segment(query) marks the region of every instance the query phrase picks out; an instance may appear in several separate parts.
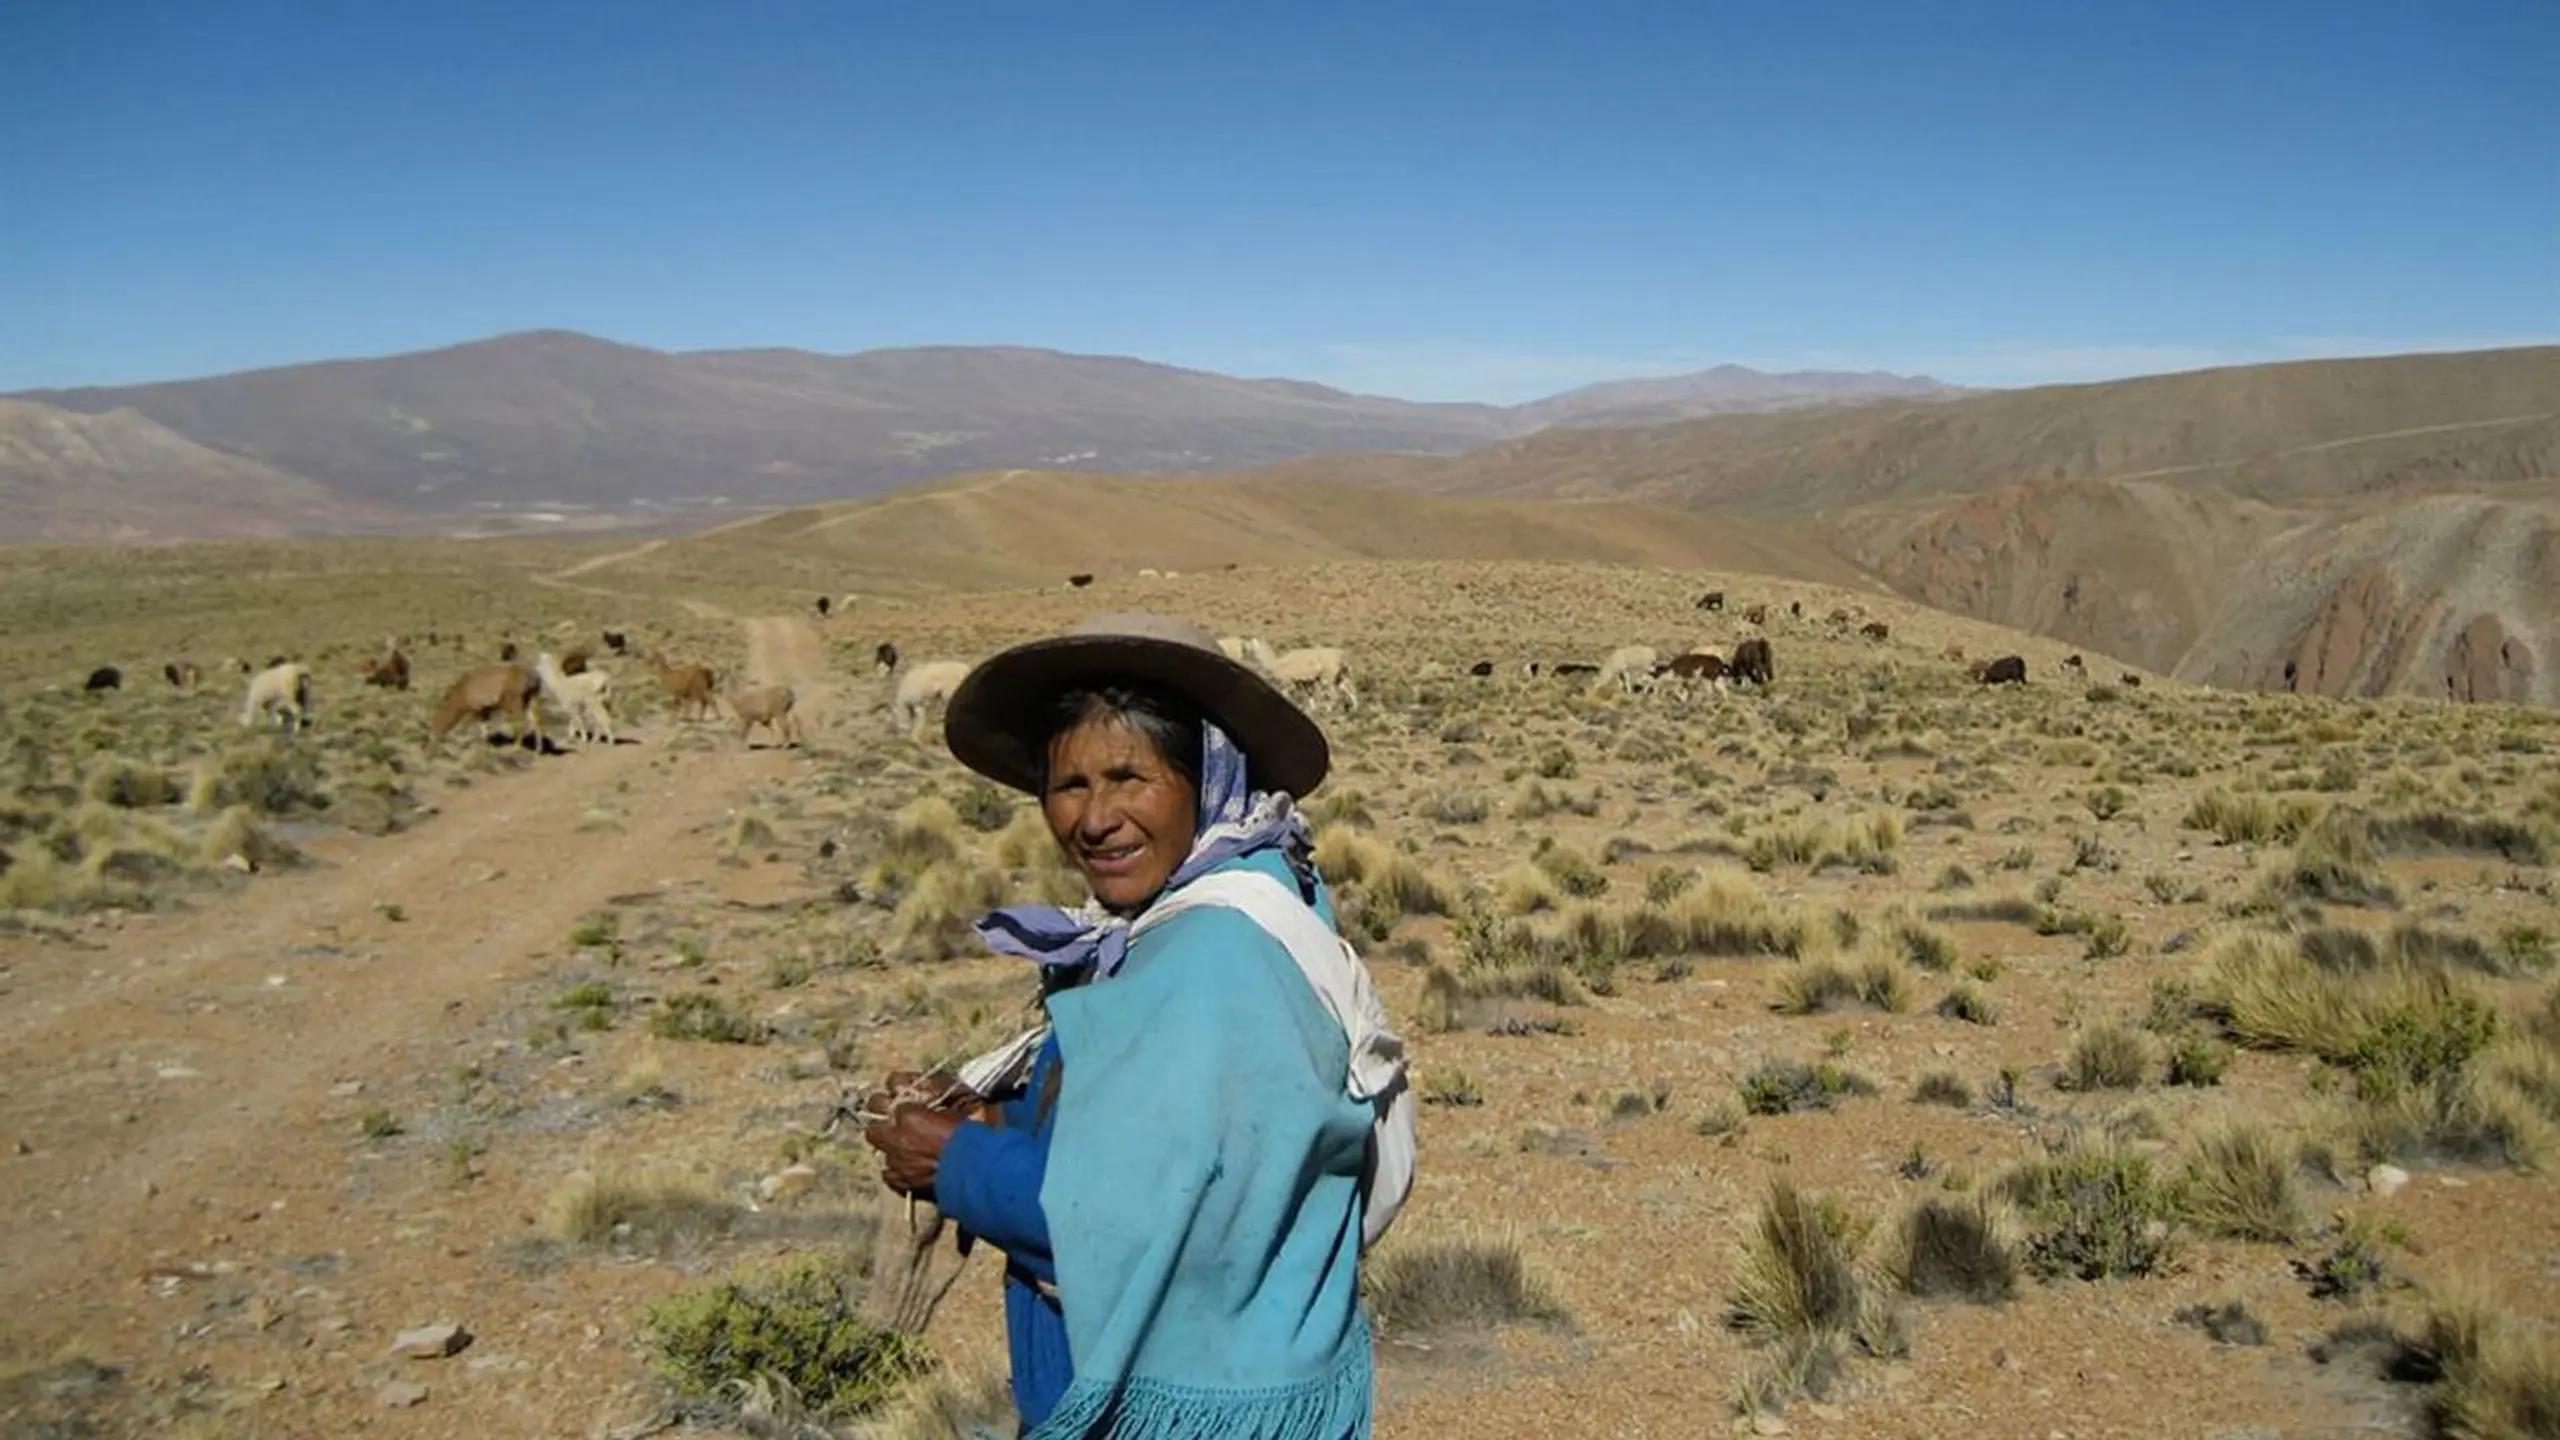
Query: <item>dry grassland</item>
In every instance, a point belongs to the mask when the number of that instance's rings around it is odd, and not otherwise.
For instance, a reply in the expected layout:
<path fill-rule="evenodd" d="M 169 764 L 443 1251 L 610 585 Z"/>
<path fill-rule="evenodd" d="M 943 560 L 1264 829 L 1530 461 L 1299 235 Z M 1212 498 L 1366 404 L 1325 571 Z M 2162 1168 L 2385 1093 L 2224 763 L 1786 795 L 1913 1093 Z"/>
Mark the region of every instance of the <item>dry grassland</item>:
<path fill-rule="evenodd" d="M 2560 1210 L 2546 1173 L 2560 1135 L 2560 723 L 2545 712 L 2209 693 L 2091 658 L 2089 683 L 2062 679 L 2059 648 L 1876 598 L 1736 575 L 1454 561 L 1336 564 L 870 604 L 827 626 L 809 744 L 747 753 L 728 732 L 643 713 L 628 745 L 536 760 L 460 745 L 432 760 L 407 732 L 459 652 L 404 697 L 359 691 L 351 656 L 437 607 L 477 655 L 557 621 L 650 629 L 718 665 L 744 664 L 740 591 L 633 589 L 607 564 L 559 586 L 295 587 L 304 615 L 329 615 L 321 728 L 297 741 L 242 738 L 235 686 L 188 698 L 93 642 L 46 660 L 11 712 L 16 857 L 33 837 L 132 835 L 201 858 L 206 824 L 306 821 L 219 777 L 289 773 L 330 801 L 318 817 L 442 811 L 398 835 L 327 841 L 320 865 L 213 897 L 101 847 L 34 863 L 65 879 L 3 936 L 12 1232 L 49 1252 L 4 1261 L 8 1412 L 30 1433 L 635 1433 L 677 1417 L 716 1433 L 946 1435 L 1002 1393 L 997 1266 L 979 1257 L 919 1350 L 853 1319 L 878 1193 L 859 1143 L 821 1133 L 839 1095 L 886 1069 L 956 1056 L 1011 1031 L 1029 995 L 1020 967 L 970 952 L 966 922 L 990 903 L 1074 894 L 1030 811 L 891 726 L 871 647 L 963 660 L 1102 609 L 1170 609 L 1224 631 L 1350 650 L 1362 703 L 1329 715 L 1336 771 L 1311 801 L 1326 872 L 1414 1050 L 1426 1109 L 1420 1189 L 1368 1275 L 1382 1338 L 1381 1435 L 2123 1435 L 2548 1434 L 2560 1399 Z M 1765 692 L 1627 695 L 1518 671 L 1632 644 L 1730 651 L 1739 623 L 1691 608 L 1705 588 L 1772 607 L 1777 679 Z M 336 1046 L 240 1114 L 150 1066 L 234 1076 L 282 1064 L 254 1042 L 276 1028 Z M 177 619 L 128 621 L 133 647 L 288 648 L 282 641 Z M 386 1357 L 396 1330 L 460 1321 L 471 1348 L 435 1362 Z M 2025 688 L 1974 686 L 1949 650 L 2029 659 Z M 1891 623 L 1885 642 L 1819 624 L 1838 605 Z M 124 694 L 78 695 L 85 664 L 124 662 Z M 273 936 L 223 951 L 216 929 Z"/>

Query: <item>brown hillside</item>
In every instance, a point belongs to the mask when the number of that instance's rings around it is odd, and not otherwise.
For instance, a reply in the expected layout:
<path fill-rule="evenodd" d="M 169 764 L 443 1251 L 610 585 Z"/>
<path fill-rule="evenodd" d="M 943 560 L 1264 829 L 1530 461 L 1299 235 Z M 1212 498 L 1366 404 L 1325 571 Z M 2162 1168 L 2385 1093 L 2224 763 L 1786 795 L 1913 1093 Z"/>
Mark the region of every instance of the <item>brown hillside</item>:
<path fill-rule="evenodd" d="M 1339 476 L 1440 493 L 1635 499 L 1795 522 L 1869 572 L 1923 603 L 2131 657 L 2192 679 L 2280 687 L 2288 659 L 2305 685 L 2335 694 L 2504 695 L 2557 703 L 2544 636 L 2560 629 L 2560 597 L 2532 566 L 2552 495 L 2560 493 L 2560 347 L 2230 369 L 1983 396 L 1934 405 L 1735 417 L 1633 431 L 1550 433 L 1449 460 L 1385 457 L 1274 468 L 1272 477 Z"/>
<path fill-rule="evenodd" d="M 2281 507 L 2147 482 L 2017 485 L 1935 506 L 1855 511 L 1825 529 L 1836 545 L 1902 593 L 1930 605 L 2114 652 L 2191 681 L 2246 688 L 2293 688 L 2341 697 L 2392 694 L 2560 705 L 2560 502 L 2457 493 L 2407 496 L 2378 509 Z"/>
<path fill-rule="evenodd" d="M 1938 403 L 1719 417 L 1638 430 L 1547 432 L 1451 458 L 1369 457 L 1277 467 L 1270 473 L 1348 478 L 1444 493 L 1639 499 L 1771 516 L 1805 516 L 1882 502 L 1943 497 L 2028 481 L 2153 480 L 2267 500 L 2323 499 L 2387 488 L 2411 479 L 2496 483 L 2551 475 L 2560 435 L 2560 346 L 2227 368 L 2090 385 L 2041 387 Z"/>
<path fill-rule="evenodd" d="M 1213 470 L 1343 450 L 1457 450 L 1510 432 L 1506 412 L 1489 406 L 1415 404 L 1286 381 L 1250 380 L 1114 357 L 1010 347 L 923 347 L 831 356 L 787 349 L 671 353 L 567 332 L 529 332 L 423 352 L 291 366 L 148 385 L 28 392 L 27 398 L 88 413 L 129 406 L 206 446 L 258 458 L 342 490 L 433 513 L 492 506 L 551 508 L 704 500 L 771 506 L 872 494 L 927 477 L 1002 466 L 1057 465 L 1134 471 Z"/>
<path fill-rule="evenodd" d="M 128 409 L 90 416 L 23 401 L 0 400 L 0 539 L 26 541 L 140 544 L 190 539 L 268 538 L 311 533 L 366 533 L 388 530 L 401 522 L 393 513 L 257 462 L 209 450 Z"/>
<path fill-rule="evenodd" d="M 861 505 L 798 510 L 732 524 L 688 538 L 644 546 L 592 567 L 597 582 L 624 586 L 643 575 L 671 584 L 726 585 L 739 575 L 755 575 L 784 604 L 822 593 L 913 594 L 1062 584 L 1070 573 L 1126 574 L 1143 568 L 1182 574 L 1231 566 L 1256 568 L 1334 559 L 1567 560 L 1781 575 L 1875 591 L 1856 568 L 1817 544 L 1749 523 L 1637 505 L 1460 500 L 1317 482 L 1272 482 L 1248 486 L 1012 470 L 971 477 Z"/>

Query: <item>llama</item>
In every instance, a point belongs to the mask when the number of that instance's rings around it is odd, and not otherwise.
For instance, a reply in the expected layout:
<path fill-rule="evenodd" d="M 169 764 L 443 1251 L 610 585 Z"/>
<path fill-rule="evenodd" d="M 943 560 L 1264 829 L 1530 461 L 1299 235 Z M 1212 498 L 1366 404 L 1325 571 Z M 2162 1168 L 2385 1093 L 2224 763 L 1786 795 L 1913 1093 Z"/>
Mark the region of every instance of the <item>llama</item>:
<path fill-rule="evenodd" d="M 926 710 L 947 703 L 952 693 L 972 668 L 966 661 L 941 660 L 914 666 L 898 681 L 892 700 L 893 725 L 897 733 L 911 736 Z"/>
<path fill-rule="evenodd" d="M 570 719 L 569 738 L 582 741 L 599 740 L 608 746 L 617 742 L 609 704 L 613 680 L 605 671 L 584 668 L 572 674 L 546 651 L 538 654 L 536 670 L 543 689 Z"/>
<path fill-rule="evenodd" d="M 298 733 L 309 725 L 309 672 L 299 663 L 285 662 L 267 668 L 250 679 L 240 717 L 240 724 L 246 729 L 271 716 L 278 717 L 289 735 Z"/>
<path fill-rule="evenodd" d="M 430 734 L 440 739 L 467 717 L 486 725 L 493 717 L 504 716 L 520 746 L 529 741 L 538 749 L 545 739 L 538 703 L 543 685 L 536 671 L 511 662 L 477 667 L 457 679 L 449 688 L 429 722 Z"/>
<path fill-rule="evenodd" d="M 784 744 L 796 746 L 803 743 L 799 721 L 793 711 L 796 700 L 795 692 L 788 685 L 770 685 L 736 693 L 729 697 L 730 706 L 740 722 L 740 736 L 742 743 L 746 742 L 755 726 L 762 725 L 770 729 Z"/>
<path fill-rule="evenodd" d="M 1358 695 L 1350 679 L 1345 652 L 1337 647 L 1302 647 L 1275 654 L 1258 636 L 1244 640 L 1245 658 L 1259 666 L 1289 690 L 1308 692 L 1312 698 L 1337 697 L 1349 708 L 1358 706 Z"/>
<path fill-rule="evenodd" d="M 658 651 L 652 651 L 648 658 L 659 683 L 674 701 L 674 711 L 680 719 L 694 713 L 706 718 L 716 718 L 717 712 L 713 697 L 717 684 L 717 672 L 706 666 L 672 664 Z"/>

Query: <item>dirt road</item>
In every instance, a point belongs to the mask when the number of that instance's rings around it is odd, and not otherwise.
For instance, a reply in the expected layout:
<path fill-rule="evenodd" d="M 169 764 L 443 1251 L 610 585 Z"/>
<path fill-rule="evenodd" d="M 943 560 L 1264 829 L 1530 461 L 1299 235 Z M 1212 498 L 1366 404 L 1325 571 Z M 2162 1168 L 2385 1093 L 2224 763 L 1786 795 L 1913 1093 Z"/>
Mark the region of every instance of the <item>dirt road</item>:
<path fill-rule="evenodd" d="M 171 1318 L 194 1313 L 175 1292 L 202 1280 L 145 1280 L 155 1267 L 226 1266 L 273 1275 L 299 1257 L 353 1255 L 359 1267 L 415 1246 L 406 1234 L 426 1217 L 386 1209 L 355 1162 L 363 1114 L 419 1115 L 468 1059 L 463 1048 L 501 1004 L 563 961 L 571 928 L 611 898 L 710 870 L 710 837 L 748 789 L 792 775 L 798 752 L 718 744 L 674 749 L 675 722 L 660 721 L 629 744 L 588 747 L 433 798 L 439 812 L 408 834 L 314 842 L 315 868 L 256 877 L 245 893 L 84 930 L 80 945 L 0 937 L 0 1140 L 9 1177 L 0 1208 L 0 1362 L 50 1363 L 67 1347 L 165 1372 L 213 1342 L 171 1338 Z M 826 697 L 822 647 L 805 621 L 782 617 L 746 622 L 755 672 Z M 436 1318 L 394 1308 L 357 1319 L 343 1341 L 354 1361 L 374 1362 L 395 1328 Z"/>

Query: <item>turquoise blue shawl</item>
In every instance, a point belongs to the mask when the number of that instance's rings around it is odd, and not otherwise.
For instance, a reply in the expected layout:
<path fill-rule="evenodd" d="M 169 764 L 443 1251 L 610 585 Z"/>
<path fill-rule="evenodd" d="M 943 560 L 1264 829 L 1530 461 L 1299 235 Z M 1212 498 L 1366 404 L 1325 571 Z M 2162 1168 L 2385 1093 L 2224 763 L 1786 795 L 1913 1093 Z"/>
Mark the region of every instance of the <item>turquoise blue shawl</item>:
<path fill-rule="evenodd" d="M 1347 1044 L 1285 950 L 1246 915 L 1221 907 L 1198 907 L 1138 935 L 1117 976 L 1052 995 L 1047 1004 L 1063 1061 L 1050 1155 L 1042 1190 L 1075 1379 L 1031 1440 L 1110 1437 L 1151 1440 L 1342 1440 L 1371 1434 L 1372 1339 L 1357 1296 L 1361 1179 L 1373 1112 L 1346 1094 Z"/>

